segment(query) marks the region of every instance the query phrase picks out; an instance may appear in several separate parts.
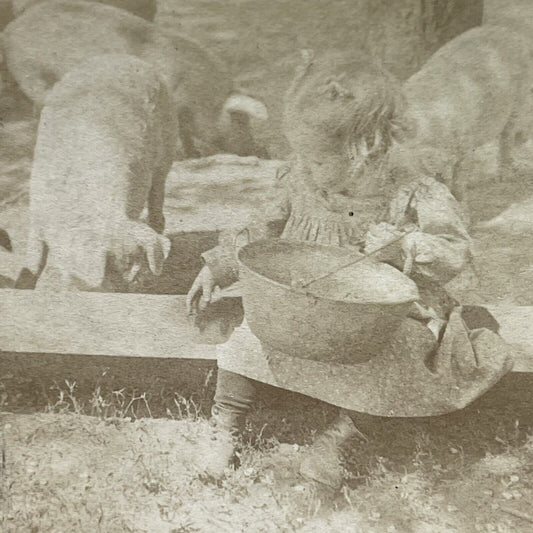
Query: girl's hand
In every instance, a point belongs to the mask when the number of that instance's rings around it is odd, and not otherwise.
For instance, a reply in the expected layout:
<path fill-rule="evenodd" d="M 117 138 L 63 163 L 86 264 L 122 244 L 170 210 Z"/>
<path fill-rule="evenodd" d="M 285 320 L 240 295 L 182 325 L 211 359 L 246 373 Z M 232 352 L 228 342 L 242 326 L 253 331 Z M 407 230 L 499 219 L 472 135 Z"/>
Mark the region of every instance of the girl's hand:
<path fill-rule="evenodd" d="M 402 241 L 402 253 L 406 259 L 411 259 L 414 263 L 421 264 L 428 264 L 434 262 L 436 258 L 433 248 L 428 240 L 422 232 L 414 232 L 407 235 Z"/>
<path fill-rule="evenodd" d="M 395 263 L 399 262 L 401 255 L 401 241 L 400 237 L 405 233 L 394 226 L 387 223 L 383 222 L 378 224 L 372 224 L 367 232 L 365 242 L 365 254 L 370 254 L 381 248 L 382 250 L 373 255 L 378 261 Z M 386 245 L 396 239 L 396 242 L 387 246 Z"/>
<path fill-rule="evenodd" d="M 197 314 L 199 310 L 204 310 L 208 305 L 211 302 L 212 294 L 216 284 L 212 273 L 208 266 L 204 266 L 193 283 L 187 295 L 186 302 L 186 307 L 188 315 L 192 315 Z"/>

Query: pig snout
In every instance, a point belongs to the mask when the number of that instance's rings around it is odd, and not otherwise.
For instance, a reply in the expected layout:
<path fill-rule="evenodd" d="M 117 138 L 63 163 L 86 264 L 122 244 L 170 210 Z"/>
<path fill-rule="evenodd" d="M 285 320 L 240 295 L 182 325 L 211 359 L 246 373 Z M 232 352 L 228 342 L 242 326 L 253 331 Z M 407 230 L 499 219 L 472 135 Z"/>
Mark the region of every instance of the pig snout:
<path fill-rule="evenodd" d="M 238 112 L 242 112 L 255 119 L 265 121 L 268 119 L 268 112 L 266 106 L 258 100 L 246 95 L 240 94 L 232 94 L 226 101 L 223 108 L 223 112 L 231 113 Z"/>
<path fill-rule="evenodd" d="M 433 148 L 425 146 L 411 146 L 407 143 L 393 145 L 389 153 L 389 167 L 395 175 L 400 176 L 407 174 L 407 179 L 412 179 L 417 176 L 422 177 L 430 177 L 450 187 L 452 183 L 455 158 L 443 150 Z"/>
<path fill-rule="evenodd" d="M 220 153 L 229 153 L 241 156 L 257 156 L 263 158 L 269 158 L 266 149 L 259 145 L 254 138 L 253 122 L 263 122 L 268 120 L 268 111 L 263 103 L 249 96 L 238 94 L 232 94 L 224 103 L 218 114 L 199 110 L 184 105 L 179 111 L 179 141 L 178 152 L 187 158 L 195 158 L 208 156 Z"/>
<path fill-rule="evenodd" d="M 268 158 L 268 154 L 265 148 L 258 145 L 254 137 L 253 126 L 253 121 L 258 121 L 263 122 L 268 120 L 268 112 L 266 106 L 261 102 L 249 96 L 238 94 L 233 94 L 226 101 L 223 107 L 219 121 L 219 132 L 218 145 L 223 152 L 232 153 L 241 156 L 257 156 L 263 158 Z"/>

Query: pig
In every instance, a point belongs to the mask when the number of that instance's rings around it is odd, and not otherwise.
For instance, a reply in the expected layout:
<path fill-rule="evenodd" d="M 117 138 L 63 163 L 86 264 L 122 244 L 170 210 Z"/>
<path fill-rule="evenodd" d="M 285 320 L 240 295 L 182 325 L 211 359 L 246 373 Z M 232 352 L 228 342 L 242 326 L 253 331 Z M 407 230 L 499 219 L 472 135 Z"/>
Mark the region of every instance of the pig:
<path fill-rule="evenodd" d="M 3 33 L 3 48 L 7 67 L 27 97 L 34 102 L 38 113 L 50 89 L 72 68 L 90 56 L 108 53 L 122 53 L 134 55 L 155 65 L 165 77 L 179 107 L 179 136 L 185 157 L 197 157 L 201 155 L 200 146 L 206 154 L 224 151 L 237 152 L 241 155 L 255 155 L 250 117 L 265 121 L 268 115 L 264 105 L 251 97 L 237 92 L 226 66 L 201 45 L 184 36 L 163 33 L 153 24 L 120 9 L 94 2 L 70 0 L 50 0 L 31 7 L 17 19 L 8 25 Z M 241 144 L 236 148 L 222 144 L 222 140 L 236 138 Z M 237 136 L 227 129 L 237 125 L 242 131 Z M 243 120 L 228 120 L 227 116 L 238 113 Z"/>
<path fill-rule="evenodd" d="M 146 20 L 153 21 L 157 10 L 156 0 L 84 0 L 87 1 L 96 1 L 128 11 Z M 46 0 L 12 0 L 12 9 L 13 17 L 15 18 L 19 16 L 26 10 L 36 4 Z"/>
<path fill-rule="evenodd" d="M 0 247 L 9 252 L 13 251 L 11 240 L 9 235 L 7 231 L 3 229 L 0 229 Z M 0 274 L 0 288 L 13 288 L 14 284 L 14 280 L 6 276 Z"/>
<path fill-rule="evenodd" d="M 58 290 L 119 290 L 147 265 L 152 275 L 159 275 L 170 248 L 170 241 L 162 234 L 164 227 L 163 207 L 165 180 L 172 163 L 176 139 L 176 109 L 165 82 L 154 67 L 134 56 L 114 54 L 93 57 L 73 69 L 58 82 L 49 94 L 41 114 L 30 182 L 30 225 L 24 266 L 15 284 L 15 288 L 42 288 Z M 146 205 L 148 214 L 146 223 L 140 218 Z"/>
<path fill-rule="evenodd" d="M 521 130 L 529 130 L 531 117 L 528 109 L 531 104 L 531 89 L 533 85 L 533 56 L 531 44 L 525 37 L 504 27 L 484 26 L 469 30 L 450 41 L 442 47 L 411 77 L 403 84 L 403 91 L 406 101 L 405 121 L 409 132 L 403 143 L 392 149 L 392 165 L 416 167 L 416 171 L 436 177 L 447 184 L 467 211 L 467 199 L 466 194 L 469 178 L 466 174 L 465 162 L 468 154 L 486 143 L 498 139 L 500 156 L 500 175 L 507 175 L 511 169 L 511 150 L 517 133 Z"/>
<path fill-rule="evenodd" d="M 483 17 L 482 24 L 492 24 L 501 25 L 518 30 L 530 35 L 533 28 L 533 4 L 528 0 L 507 0 L 503 3 L 502 0 L 483 0 Z"/>
<path fill-rule="evenodd" d="M 13 249 L 10 237 L 7 231 L 3 229 L 0 229 L 0 246 L 9 252 L 12 252 Z"/>
<path fill-rule="evenodd" d="M 8 121 L 0 125 L 0 145 L 2 153 L 2 158 L 3 162 L 16 162 L 23 158 L 31 159 L 36 137 L 36 121 L 32 120 L 23 120 L 21 121 Z"/>
<path fill-rule="evenodd" d="M 12 4 L 11 0 L 0 0 L 0 31 L 2 31 L 7 24 L 14 18 L 13 13 Z"/>

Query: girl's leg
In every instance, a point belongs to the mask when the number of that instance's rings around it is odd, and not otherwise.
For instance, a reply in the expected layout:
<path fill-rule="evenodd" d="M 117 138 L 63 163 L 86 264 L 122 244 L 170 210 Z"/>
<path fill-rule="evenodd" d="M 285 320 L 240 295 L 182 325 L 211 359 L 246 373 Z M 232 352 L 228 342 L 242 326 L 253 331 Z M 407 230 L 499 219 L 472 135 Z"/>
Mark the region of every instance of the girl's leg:
<path fill-rule="evenodd" d="M 223 369 L 218 369 L 216 390 L 214 398 L 215 402 L 212 409 L 212 420 L 213 424 L 233 432 L 241 431 L 245 421 L 246 416 L 255 402 L 256 392 L 256 385 L 252 380 L 243 376 Z"/>
<path fill-rule="evenodd" d="M 246 416 L 255 401 L 256 391 L 255 383 L 251 379 L 219 368 L 217 378 L 217 383 L 215 395 L 215 402 L 212 409 L 212 416 L 210 421 L 213 428 L 213 432 L 209 439 L 199 443 L 198 456 L 199 460 L 198 469 L 202 472 L 216 479 L 221 478 L 234 459 L 238 436 L 243 428 Z"/>
<path fill-rule="evenodd" d="M 319 435 L 309 449 L 302 461 L 300 467 L 300 472 L 303 477 L 314 480 L 337 489 L 342 485 L 341 447 L 349 438 L 356 437 L 366 441 L 366 438 L 357 428 L 352 420 L 350 411 L 339 409 L 339 413 L 337 417 L 330 426 L 328 426 L 324 432 Z"/>

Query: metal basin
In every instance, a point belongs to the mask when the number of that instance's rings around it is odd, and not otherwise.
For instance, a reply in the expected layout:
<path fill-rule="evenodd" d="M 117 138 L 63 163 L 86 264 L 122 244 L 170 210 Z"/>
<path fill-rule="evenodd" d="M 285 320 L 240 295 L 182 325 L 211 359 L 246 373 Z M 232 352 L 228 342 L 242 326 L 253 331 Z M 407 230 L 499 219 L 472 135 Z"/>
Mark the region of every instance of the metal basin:
<path fill-rule="evenodd" d="M 270 348 L 297 357 L 327 362 L 352 363 L 367 361 L 381 352 L 415 300 L 419 298 L 418 290 L 413 281 L 393 267 L 367 258 L 328 277 L 302 288 L 302 284 L 345 265 L 359 257 L 352 250 L 303 242 L 275 239 L 256 241 L 239 249 L 240 281 L 245 313 L 249 326 L 265 348 Z"/>

